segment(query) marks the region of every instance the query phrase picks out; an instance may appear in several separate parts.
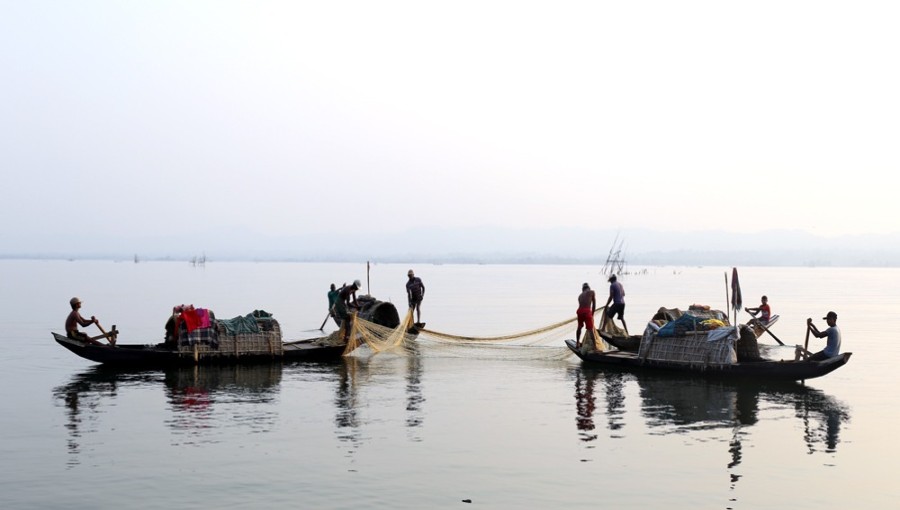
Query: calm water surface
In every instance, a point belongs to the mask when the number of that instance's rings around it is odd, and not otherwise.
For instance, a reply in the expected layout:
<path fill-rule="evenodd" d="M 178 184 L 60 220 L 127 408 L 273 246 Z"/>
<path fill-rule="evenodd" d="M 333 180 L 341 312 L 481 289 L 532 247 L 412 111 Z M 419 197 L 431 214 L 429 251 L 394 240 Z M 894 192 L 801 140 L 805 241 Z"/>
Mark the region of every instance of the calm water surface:
<path fill-rule="evenodd" d="M 216 263 L 197 268 L 182 262 L 0 261 L 3 339 L 0 343 L 0 454 L 0 508 L 607 508 L 897 508 L 898 449 L 894 439 L 899 413 L 896 327 L 900 300 L 900 270 L 828 268 L 739 268 L 745 304 L 754 307 L 763 293 L 781 319 L 772 331 L 788 344 L 803 342 L 805 319 L 837 310 L 845 351 L 855 352 L 849 364 L 828 376 L 799 385 L 742 385 L 587 369 L 562 346 L 563 337 L 538 346 L 448 346 L 422 341 L 412 353 L 360 354 L 338 362 L 146 371 L 110 371 L 75 356 L 54 343 L 49 332 L 61 330 L 72 295 L 82 297 L 85 315 L 96 315 L 104 326 L 118 325 L 123 343 L 157 343 L 172 305 L 186 303 L 210 308 L 222 319 L 261 309 L 274 313 L 288 339 L 315 336 L 325 317 L 327 285 L 361 279 L 374 296 L 405 306 L 405 265 L 375 264 L 368 275 L 364 264 Z M 428 286 L 422 314 L 430 329 L 462 335 L 489 336 L 529 330 L 572 317 L 583 280 L 605 295 L 606 286 L 596 266 L 497 266 L 413 265 Z M 725 268 L 669 268 L 624 276 L 629 327 L 637 333 L 657 308 L 702 303 L 725 309 Z M 792 350 L 767 339 L 772 357 L 792 357 Z"/>

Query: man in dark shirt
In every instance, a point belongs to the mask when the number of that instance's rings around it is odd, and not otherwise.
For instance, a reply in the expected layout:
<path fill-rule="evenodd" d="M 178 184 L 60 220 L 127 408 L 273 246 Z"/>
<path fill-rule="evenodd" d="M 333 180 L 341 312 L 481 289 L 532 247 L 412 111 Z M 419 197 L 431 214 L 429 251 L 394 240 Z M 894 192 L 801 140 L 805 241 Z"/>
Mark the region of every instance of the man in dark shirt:
<path fill-rule="evenodd" d="M 339 292 L 336 288 L 335 284 L 332 283 L 329 291 L 327 295 L 329 306 L 328 304 L 329 315 L 335 322 L 340 327 L 340 322 L 335 313 L 335 305 L 339 298 Z M 324 322 L 323 325 L 324 328 Z"/>
<path fill-rule="evenodd" d="M 624 288 L 621 283 L 617 281 L 616 275 L 611 275 L 608 280 L 610 283 L 609 296 L 605 306 L 606 310 L 603 321 L 601 325 L 602 330 L 607 320 L 612 321 L 617 314 L 620 321 L 621 320 L 624 330 L 628 335 L 627 325 L 624 318 L 625 304 L 625 293 Z"/>
<path fill-rule="evenodd" d="M 414 272 L 411 268 L 408 272 L 408 281 L 406 284 L 406 288 L 408 295 L 409 308 L 415 309 L 417 318 L 416 322 L 421 324 L 421 303 L 424 297 L 425 288 L 424 284 L 420 278 L 415 276 Z"/>

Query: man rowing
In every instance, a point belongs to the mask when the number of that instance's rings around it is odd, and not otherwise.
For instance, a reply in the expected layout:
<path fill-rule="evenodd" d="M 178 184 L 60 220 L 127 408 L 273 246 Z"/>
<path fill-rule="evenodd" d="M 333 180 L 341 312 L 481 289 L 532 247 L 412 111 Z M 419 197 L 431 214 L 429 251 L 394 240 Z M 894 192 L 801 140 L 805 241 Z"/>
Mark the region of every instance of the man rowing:
<path fill-rule="evenodd" d="M 95 324 L 99 325 L 98 321 L 93 315 L 89 320 L 84 318 L 79 311 L 82 305 L 81 301 L 77 296 L 70 299 L 70 305 L 72 309 L 65 322 L 65 329 L 67 337 L 96 345 L 104 345 L 80 330 L 79 332 L 78 326 L 85 327 Z M 115 338 L 107 336 L 107 339 L 111 345 L 115 345 Z"/>

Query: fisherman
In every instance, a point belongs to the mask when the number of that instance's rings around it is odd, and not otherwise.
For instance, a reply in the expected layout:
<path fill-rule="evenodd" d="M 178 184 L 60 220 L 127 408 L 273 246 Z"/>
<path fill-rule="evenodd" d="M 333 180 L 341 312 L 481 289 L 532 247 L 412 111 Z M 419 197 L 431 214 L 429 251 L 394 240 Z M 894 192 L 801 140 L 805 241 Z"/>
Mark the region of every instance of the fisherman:
<path fill-rule="evenodd" d="M 841 334 L 840 330 L 836 324 L 837 314 L 830 310 L 823 319 L 829 327 L 824 331 L 820 331 L 813 323 L 811 318 L 807 318 L 807 326 L 808 332 L 812 333 L 816 338 L 827 338 L 826 347 L 821 351 L 815 353 L 811 353 L 802 346 L 797 345 L 795 349 L 795 362 L 802 358 L 808 361 L 822 361 L 839 355 L 841 343 Z"/>
<path fill-rule="evenodd" d="M 335 285 L 333 282 L 330 286 L 330 290 L 327 294 L 328 302 L 328 307 L 329 315 L 335 322 L 340 327 L 340 322 L 335 313 L 335 305 L 339 298 L 339 290 L 337 290 Z M 323 325 L 324 328 L 324 322 Z"/>
<path fill-rule="evenodd" d="M 586 325 L 586 334 L 594 335 L 594 325 L 593 318 L 596 308 L 596 296 L 594 291 L 590 289 L 589 283 L 585 282 L 582 287 L 582 291 L 578 297 L 578 309 L 576 310 L 577 320 L 578 321 L 576 333 L 576 346 L 580 348 L 582 343 L 581 338 L 582 327 Z"/>
<path fill-rule="evenodd" d="M 749 313 L 755 318 L 750 321 L 757 321 L 764 326 L 768 325 L 771 318 L 771 309 L 768 303 L 768 299 L 766 295 L 761 296 L 761 303 L 758 307 L 752 308 L 745 308 L 745 311 Z M 760 317 L 756 317 L 758 313 Z"/>
<path fill-rule="evenodd" d="M 361 287 L 361 283 L 357 278 L 351 285 L 342 287 L 339 291 L 337 300 L 335 303 L 334 308 L 336 319 L 340 321 L 340 327 L 342 331 L 343 342 L 349 342 L 351 330 L 351 324 L 346 320 L 350 315 L 350 309 L 358 310 L 359 306 L 356 296 L 356 291 Z"/>
<path fill-rule="evenodd" d="M 165 330 L 164 345 L 168 348 L 177 348 L 178 332 L 178 326 L 181 319 L 181 313 L 183 309 L 183 305 L 173 306 L 172 312 L 165 325 Z"/>
<path fill-rule="evenodd" d="M 81 300 L 77 297 L 70 298 L 70 305 L 72 310 L 65 321 L 65 329 L 67 337 L 69 338 L 96 345 L 101 345 L 103 344 L 93 339 L 85 333 L 78 330 L 78 326 L 85 327 L 99 323 L 95 317 L 91 316 L 90 320 L 83 318 L 79 311 L 82 305 Z M 110 338 L 109 342 L 114 345 L 115 341 Z"/>
<path fill-rule="evenodd" d="M 608 300 L 605 305 L 606 311 L 601 326 L 602 330 L 608 320 L 612 320 L 617 314 L 622 323 L 627 336 L 628 334 L 627 325 L 624 318 L 625 302 L 624 298 L 625 294 L 624 288 L 621 283 L 617 281 L 617 276 L 614 274 L 607 279 L 610 284 Z"/>
<path fill-rule="evenodd" d="M 336 319 L 339 323 L 344 321 L 349 314 L 350 308 L 358 308 L 359 306 L 357 301 L 356 292 L 361 286 L 360 282 L 357 278 L 351 285 L 342 287 L 338 293 L 338 298 L 334 304 L 334 312 Z"/>
<path fill-rule="evenodd" d="M 414 272 L 411 268 L 408 272 L 408 280 L 406 284 L 406 288 L 408 296 L 409 309 L 415 309 L 417 317 L 416 323 L 421 323 L 421 303 L 424 297 L 425 288 L 424 284 L 420 278 L 415 276 Z"/>

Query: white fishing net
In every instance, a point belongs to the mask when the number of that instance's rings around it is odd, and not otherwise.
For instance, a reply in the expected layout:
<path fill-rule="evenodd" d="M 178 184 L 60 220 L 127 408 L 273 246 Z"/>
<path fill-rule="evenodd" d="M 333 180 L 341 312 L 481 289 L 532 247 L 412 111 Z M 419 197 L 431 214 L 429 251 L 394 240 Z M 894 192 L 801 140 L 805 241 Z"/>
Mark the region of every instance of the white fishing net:
<path fill-rule="evenodd" d="M 405 317 L 397 328 L 389 328 L 355 317 L 351 318 L 349 336 L 344 355 L 363 356 L 366 350 L 370 355 L 388 351 L 398 354 L 414 354 L 419 356 L 466 357 L 490 358 L 499 357 L 514 359 L 562 360 L 570 356 L 571 352 L 564 344 L 565 339 L 574 337 L 577 319 L 573 317 L 545 326 L 522 332 L 497 336 L 479 337 L 454 334 L 416 327 L 413 322 L 413 310 L 409 309 Z M 596 333 L 592 335 L 585 332 L 583 336 L 591 349 L 608 350 L 609 346 Z M 343 341 L 344 330 L 335 333 L 335 340 Z M 597 310 L 595 316 L 603 312 L 602 308 Z M 613 321 L 608 321 L 608 327 Z"/>

